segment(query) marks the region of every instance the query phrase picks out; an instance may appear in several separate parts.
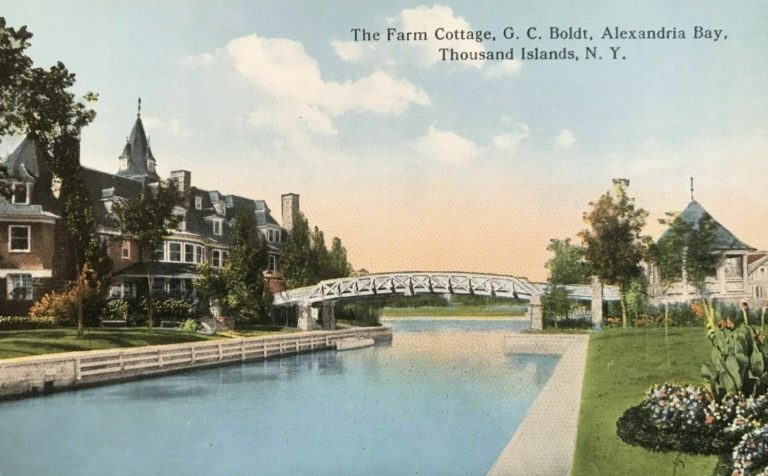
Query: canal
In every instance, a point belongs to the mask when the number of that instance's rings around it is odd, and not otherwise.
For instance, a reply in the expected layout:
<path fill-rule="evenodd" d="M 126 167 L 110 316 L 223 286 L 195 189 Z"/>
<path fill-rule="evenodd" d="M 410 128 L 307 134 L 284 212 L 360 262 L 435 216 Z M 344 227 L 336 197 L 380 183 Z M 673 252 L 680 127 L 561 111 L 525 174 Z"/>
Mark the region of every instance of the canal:
<path fill-rule="evenodd" d="M 101 475 L 174 474 L 195 475 L 358 475 L 483 475 L 490 469 L 552 372 L 558 357 L 545 355 L 508 355 L 504 348 L 504 334 L 524 328 L 527 322 L 519 319 L 467 320 L 427 319 L 400 319 L 391 322 L 394 334 L 393 342 L 346 352 L 328 351 L 216 368 L 17 401 L 0 403 L 0 475 Z"/>

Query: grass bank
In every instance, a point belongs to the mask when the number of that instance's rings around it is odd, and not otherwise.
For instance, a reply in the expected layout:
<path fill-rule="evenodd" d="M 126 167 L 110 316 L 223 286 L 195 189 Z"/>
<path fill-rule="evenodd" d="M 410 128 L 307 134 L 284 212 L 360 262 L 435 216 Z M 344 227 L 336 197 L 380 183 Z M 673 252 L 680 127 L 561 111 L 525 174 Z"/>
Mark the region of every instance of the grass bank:
<path fill-rule="evenodd" d="M 191 333 L 181 332 L 173 330 L 155 329 L 150 333 L 145 327 L 134 329 L 98 329 L 86 330 L 84 337 L 78 337 L 76 329 L 5 331 L 0 332 L 0 359 L 37 355 L 50 353 L 93 350 L 99 349 L 132 347 L 148 345 L 157 345 L 208 340 L 217 336 L 212 337 Z"/>
<path fill-rule="evenodd" d="M 663 329 L 610 329 L 591 335 L 582 398 L 576 450 L 572 474 L 576 476 L 672 474 L 676 455 L 664 453 L 659 454 L 625 444 L 616 435 L 616 421 L 626 409 L 640 402 L 649 386 L 655 383 L 704 383 L 699 371 L 703 362 L 708 360 L 711 348 L 704 328 L 670 328 L 668 348 L 665 344 Z M 678 466 L 676 475 L 710 475 L 717 461 L 716 457 L 700 457 L 682 456 L 683 466 Z"/>
<path fill-rule="evenodd" d="M 443 317 L 506 317 L 525 316 L 527 311 L 514 308 L 506 308 L 494 306 L 450 306 L 396 307 L 386 307 L 380 310 L 380 317 L 384 318 L 401 317 L 422 317 L 426 316 Z"/>

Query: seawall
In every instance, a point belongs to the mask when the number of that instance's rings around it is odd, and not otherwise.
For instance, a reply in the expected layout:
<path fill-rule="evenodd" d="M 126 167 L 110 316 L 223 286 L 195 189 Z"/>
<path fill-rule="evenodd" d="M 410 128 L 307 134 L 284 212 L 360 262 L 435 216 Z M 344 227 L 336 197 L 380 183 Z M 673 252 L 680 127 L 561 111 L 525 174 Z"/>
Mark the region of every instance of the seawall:
<path fill-rule="evenodd" d="M 589 334 L 569 335 L 513 334 L 506 337 L 506 348 L 509 353 L 555 354 L 561 357 L 552 374 L 521 424 L 489 472 L 488 476 L 564 476 L 570 474 L 576 442 L 581 395 L 589 338 Z"/>
<path fill-rule="evenodd" d="M 155 346 L 62 353 L 0 360 L 0 400 L 19 398 L 46 393 L 159 375 L 191 369 L 249 361 L 335 348 L 335 340 L 353 338 L 371 338 L 377 341 L 392 339 L 391 327 L 386 326 L 347 329 L 335 331 L 317 331 L 287 334 Z"/>

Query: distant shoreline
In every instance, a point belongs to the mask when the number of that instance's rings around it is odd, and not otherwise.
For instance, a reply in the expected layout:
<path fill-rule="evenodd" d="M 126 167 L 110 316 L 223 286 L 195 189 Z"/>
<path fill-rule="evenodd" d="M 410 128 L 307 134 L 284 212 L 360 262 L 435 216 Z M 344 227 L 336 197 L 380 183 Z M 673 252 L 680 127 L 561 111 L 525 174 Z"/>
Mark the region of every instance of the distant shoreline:
<path fill-rule="evenodd" d="M 517 321 L 528 320 L 528 317 L 516 315 L 441 315 L 416 315 L 408 316 L 402 315 L 392 316 L 382 315 L 379 319 L 392 321 L 403 320 L 506 320 Z"/>

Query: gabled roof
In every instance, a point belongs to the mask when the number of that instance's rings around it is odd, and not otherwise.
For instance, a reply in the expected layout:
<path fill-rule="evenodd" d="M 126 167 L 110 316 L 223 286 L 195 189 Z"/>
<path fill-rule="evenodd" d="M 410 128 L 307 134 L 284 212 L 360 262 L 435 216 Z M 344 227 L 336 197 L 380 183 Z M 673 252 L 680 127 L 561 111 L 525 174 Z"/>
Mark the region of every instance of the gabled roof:
<path fill-rule="evenodd" d="M 715 226 L 714 233 L 714 248 L 720 250 L 740 250 L 753 251 L 756 249 L 743 242 L 710 215 L 710 217 L 713 221 Z M 697 230 L 699 222 L 705 214 L 709 214 L 697 201 L 692 200 L 678 218 L 689 224 Z M 667 229 L 660 239 L 665 237 L 669 231 Z"/>
<path fill-rule="evenodd" d="M 116 175 L 142 180 L 148 179 L 153 180 L 160 180 L 154 169 L 150 170 L 148 166 L 148 162 L 156 162 L 151 150 L 140 116 L 137 114 L 137 118 L 122 152 L 120 159 L 127 159 L 126 167 L 119 170 Z"/>
<path fill-rule="evenodd" d="M 7 168 L 7 172 L 10 177 L 23 180 L 28 180 L 40 177 L 41 169 L 45 165 L 41 164 L 39 153 L 35 142 L 26 136 L 23 141 L 18 145 L 5 162 Z"/>
<path fill-rule="evenodd" d="M 84 167 L 80 168 L 80 176 L 84 183 L 91 203 L 94 209 L 96 223 L 103 226 L 110 227 L 116 226 L 115 217 L 109 214 L 102 200 L 117 197 L 126 198 L 126 199 L 135 197 L 139 195 L 143 189 L 143 184 L 136 180 Z"/>

